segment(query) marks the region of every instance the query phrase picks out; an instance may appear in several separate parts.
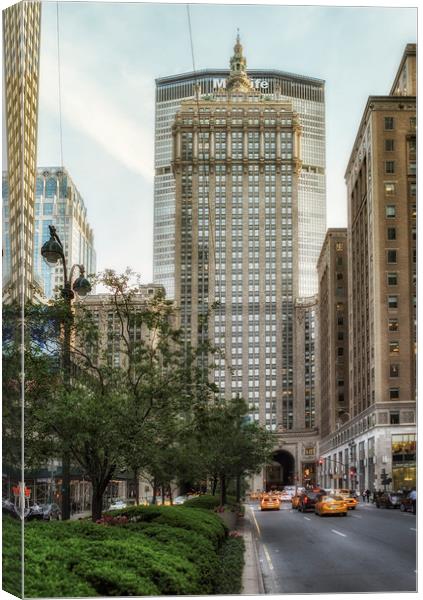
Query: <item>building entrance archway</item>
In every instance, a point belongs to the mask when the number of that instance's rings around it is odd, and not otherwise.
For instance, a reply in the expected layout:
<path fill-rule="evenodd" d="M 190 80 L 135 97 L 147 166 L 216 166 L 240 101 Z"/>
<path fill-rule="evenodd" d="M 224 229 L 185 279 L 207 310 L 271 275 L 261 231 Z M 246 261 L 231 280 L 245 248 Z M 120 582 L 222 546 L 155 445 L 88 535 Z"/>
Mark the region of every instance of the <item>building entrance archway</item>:
<path fill-rule="evenodd" d="M 289 452 L 285 450 L 278 450 L 273 455 L 273 462 L 269 465 L 266 466 L 265 473 L 265 488 L 267 492 L 273 489 L 282 489 L 283 486 L 295 484 L 295 461 L 293 455 Z"/>

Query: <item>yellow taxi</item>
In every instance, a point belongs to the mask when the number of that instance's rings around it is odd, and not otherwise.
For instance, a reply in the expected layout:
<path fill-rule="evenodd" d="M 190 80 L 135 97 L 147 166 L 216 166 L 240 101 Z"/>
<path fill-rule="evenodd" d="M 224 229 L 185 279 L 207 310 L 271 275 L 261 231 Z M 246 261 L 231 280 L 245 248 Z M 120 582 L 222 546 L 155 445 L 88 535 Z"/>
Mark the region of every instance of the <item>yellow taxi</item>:
<path fill-rule="evenodd" d="M 351 492 L 347 489 L 341 489 L 339 490 L 335 490 L 335 495 L 337 495 L 343 498 L 346 503 L 349 510 L 354 510 L 358 504 L 358 500 L 355 497 L 351 496 Z"/>
<path fill-rule="evenodd" d="M 265 510 L 280 510 L 280 502 L 279 498 L 275 495 L 265 494 L 263 494 L 261 499 L 260 502 L 260 508 L 262 511 Z"/>
<path fill-rule="evenodd" d="M 342 496 L 326 495 L 319 495 L 315 504 L 315 514 L 321 516 L 329 514 L 340 514 L 343 516 L 347 516 L 348 507 Z"/>

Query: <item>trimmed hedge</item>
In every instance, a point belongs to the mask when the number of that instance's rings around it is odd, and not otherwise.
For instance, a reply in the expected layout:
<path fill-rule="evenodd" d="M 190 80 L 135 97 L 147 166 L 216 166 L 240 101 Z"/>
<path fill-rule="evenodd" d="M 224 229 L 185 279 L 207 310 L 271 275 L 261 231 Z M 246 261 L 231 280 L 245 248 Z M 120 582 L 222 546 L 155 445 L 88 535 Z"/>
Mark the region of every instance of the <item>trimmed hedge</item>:
<path fill-rule="evenodd" d="M 220 506 L 220 497 L 211 495 L 204 494 L 186 501 L 183 505 L 184 508 L 202 508 L 208 510 L 213 510 Z M 227 501 L 226 505 L 229 509 L 238 510 L 240 505 L 236 502 L 236 498 L 231 496 L 227 497 Z"/>
<path fill-rule="evenodd" d="M 242 590 L 242 577 L 244 565 L 244 558 L 245 544 L 242 537 L 228 537 L 219 552 L 220 565 L 218 583 L 216 590 L 216 594 L 224 595 L 231 594 L 240 594 Z"/>
<path fill-rule="evenodd" d="M 216 594 L 222 570 L 219 554 L 225 545 L 227 531 L 224 525 L 216 515 L 200 509 L 184 509 L 180 507 L 132 507 L 122 511 L 128 515 L 128 523 L 113 526 L 96 524 L 88 521 L 46 522 L 30 522 L 25 525 L 25 595 L 31 597 L 98 596 L 195 595 Z M 4 536 L 12 536 L 19 524 L 9 519 L 4 519 Z M 5 566 L 9 559 L 15 558 L 12 549 L 6 556 Z"/>
<path fill-rule="evenodd" d="M 220 546 L 226 536 L 228 530 L 221 520 L 207 510 L 202 510 L 189 508 L 185 508 L 181 506 L 133 506 L 113 512 L 113 516 L 124 515 L 128 517 L 129 523 L 144 522 L 153 522 L 157 524 L 167 525 L 196 532 L 211 540 L 216 549 Z"/>

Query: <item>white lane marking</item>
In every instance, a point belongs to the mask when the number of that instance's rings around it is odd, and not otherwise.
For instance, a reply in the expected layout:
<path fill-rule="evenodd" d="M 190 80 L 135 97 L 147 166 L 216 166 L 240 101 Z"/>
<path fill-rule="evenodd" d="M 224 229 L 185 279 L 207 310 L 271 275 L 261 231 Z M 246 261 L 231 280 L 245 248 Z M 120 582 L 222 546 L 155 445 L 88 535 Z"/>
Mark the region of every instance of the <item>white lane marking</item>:
<path fill-rule="evenodd" d="M 355 518 L 363 519 L 362 518 L 362 516 L 352 514 L 351 516 Z"/>
<path fill-rule="evenodd" d="M 334 533 L 343 537 L 347 537 L 347 535 L 340 532 L 336 530 L 332 529 L 331 531 Z"/>
<path fill-rule="evenodd" d="M 270 556 L 270 555 L 264 543 L 263 546 L 263 547 L 266 558 L 269 564 L 269 569 L 272 570 L 274 569 L 273 566 Z"/>
<path fill-rule="evenodd" d="M 416 528 L 410 528 L 410 530 L 415 531 L 417 531 Z"/>
<path fill-rule="evenodd" d="M 304 520 L 305 519 L 310 521 L 311 519 L 308 517 L 304 516 Z"/>

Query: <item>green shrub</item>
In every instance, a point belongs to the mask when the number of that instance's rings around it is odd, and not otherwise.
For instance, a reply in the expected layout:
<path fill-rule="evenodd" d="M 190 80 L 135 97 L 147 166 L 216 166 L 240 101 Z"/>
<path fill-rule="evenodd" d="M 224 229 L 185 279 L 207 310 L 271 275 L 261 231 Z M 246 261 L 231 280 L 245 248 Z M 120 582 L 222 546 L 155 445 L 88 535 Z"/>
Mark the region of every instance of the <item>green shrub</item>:
<path fill-rule="evenodd" d="M 130 522 L 153 522 L 157 524 L 169 525 L 173 527 L 186 529 L 190 531 L 194 531 L 202 535 L 211 540 L 216 548 L 220 546 L 226 536 L 227 528 L 217 516 L 205 510 L 185 508 L 181 506 L 135 506 L 113 512 L 116 514 L 126 515 Z"/>
<path fill-rule="evenodd" d="M 205 494 L 188 500 L 183 504 L 184 508 L 201 508 L 211 510 L 220 506 L 220 496 L 207 495 Z M 226 506 L 231 507 L 238 507 L 235 497 L 229 496 L 231 497 L 227 497 L 227 501 Z"/>
<path fill-rule="evenodd" d="M 165 545 L 166 548 L 174 554 L 183 556 L 198 568 L 204 594 L 212 594 L 214 591 L 216 578 L 219 564 L 218 557 L 212 542 L 201 535 L 195 532 L 160 524 L 142 524 L 141 533 L 150 538 Z"/>
<path fill-rule="evenodd" d="M 220 564 L 215 593 L 220 595 L 233 594 L 240 594 L 242 590 L 242 578 L 244 563 L 244 557 L 245 545 L 242 537 L 228 537 L 225 541 L 219 552 L 219 560 Z"/>
<path fill-rule="evenodd" d="M 2 588 L 6 591 L 16 596 L 21 596 L 21 568 L 22 564 L 21 553 L 21 522 L 6 515 L 4 515 L 2 523 L 3 527 L 2 534 Z"/>
<path fill-rule="evenodd" d="M 220 571 L 218 552 L 226 537 L 226 528 L 215 514 L 199 509 L 184 509 L 180 507 L 133 507 L 127 511 L 131 516 L 127 523 L 113 526 L 81 521 L 53 522 L 32 522 L 25 525 L 25 593 L 30 597 L 95 596 L 202 595 L 215 593 L 216 581 Z"/>

